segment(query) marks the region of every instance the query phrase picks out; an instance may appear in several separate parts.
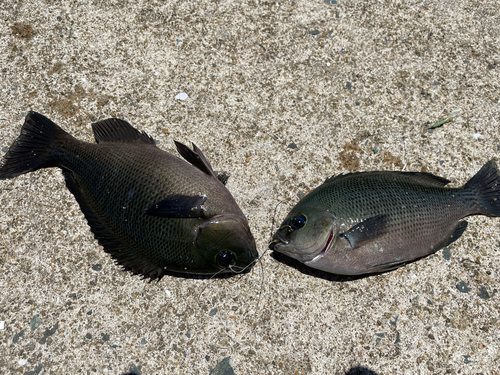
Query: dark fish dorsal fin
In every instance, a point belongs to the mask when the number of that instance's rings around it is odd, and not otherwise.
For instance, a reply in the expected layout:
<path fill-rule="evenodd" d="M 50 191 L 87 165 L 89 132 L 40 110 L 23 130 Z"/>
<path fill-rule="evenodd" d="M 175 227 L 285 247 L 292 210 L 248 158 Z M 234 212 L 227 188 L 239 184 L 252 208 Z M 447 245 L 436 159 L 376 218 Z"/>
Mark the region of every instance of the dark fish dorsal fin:
<path fill-rule="evenodd" d="M 422 185 L 434 187 L 443 187 L 449 183 L 450 181 L 444 178 L 425 172 L 410 172 L 388 171 L 376 171 L 374 172 L 358 172 L 346 174 L 341 174 L 327 178 L 325 181 L 325 183 L 337 182 L 343 179 L 350 178 L 358 176 L 375 177 L 380 178 L 390 178 L 391 175 L 394 178 L 400 177 L 413 179 L 415 183 L 418 183 Z"/>
<path fill-rule="evenodd" d="M 403 174 L 410 176 L 415 179 L 415 182 L 418 182 L 425 185 L 439 187 L 443 187 L 446 185 L 451 181 L 448 179 L 434 175 L 430 173 L 424 172 L 397 172 Z"/>
<path fill-rule="evenodd" d="M 206 196 L 188 196 L 178 194 L 180 195 L 172 195 L 167 197 L 161 201 L 155 203 L 145 210 L 146 215 L 168 218 L 184 219 L 185 218 L 205 218 L 205 209 L 203 205 L 207 198 Z"/>
<path fill-rule="evenodd" d="M 200 149 L 193 143 L 193 150 L 190 149 L 185 145 L 175 140 L 174 142 L 178 151 L 184 159 L 205 173 L 212 176 L 217 178 L 209 162 L 204 155 Z"/>
<path fill-rule="evenodd" d="M 364 243 L 375 240 L 377 238 L 387 233 L 387 229 L 388 215 L 378 215 L 367 219 L 357 224 L 344 233 L 340 234 L 341 237 L 346 238 L 349 242 L 353 250 L 363 245 Z"/>
<path fill-rule="evenodd" d="M 141 132 L 130 125 L 127 121 L 115 118 L 110 118 L 92 124 L 95 139 L 97 143 L 110 142 L 137 143 L 142 143 L 155 145 L 155 140 L 143 131 Z"/>

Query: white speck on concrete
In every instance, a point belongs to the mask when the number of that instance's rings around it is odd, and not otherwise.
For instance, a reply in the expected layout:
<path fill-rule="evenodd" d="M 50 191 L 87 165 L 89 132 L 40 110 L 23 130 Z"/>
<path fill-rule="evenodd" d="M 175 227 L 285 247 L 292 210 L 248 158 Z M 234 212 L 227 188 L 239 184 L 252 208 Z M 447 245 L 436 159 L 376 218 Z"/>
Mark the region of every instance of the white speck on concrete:
<path fill-rule="evenodd" d="M 174 97 L 176 98 L 174 99 L 180 100 L 184 100 L 188 98 L 188 95 L 185 93 L 180 93 Z"/>
<path fill-rule="evenodd" d="M 0 321 L 0 330 L 4 330 L 5 328 L 5 321 Z"/>

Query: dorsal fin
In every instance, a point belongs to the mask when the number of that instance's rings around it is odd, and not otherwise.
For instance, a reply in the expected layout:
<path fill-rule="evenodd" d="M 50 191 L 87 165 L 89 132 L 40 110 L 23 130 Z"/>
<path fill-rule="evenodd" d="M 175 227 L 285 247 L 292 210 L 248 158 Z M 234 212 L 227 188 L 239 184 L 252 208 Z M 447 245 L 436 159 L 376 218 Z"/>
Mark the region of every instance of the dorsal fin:
<path fill-rule="evenodd" d="M 143 131 L 141 132 L 130 125 L 127 121 L 115 118 L 110 118 L 92 124 L 95 139 L 97 143 L 108 142 L 138 143 L 152 144 L 155 145 L 155 140 Z"/>
<path fill-rule="evenodd" d="M 184 159 L 205 173 L 214 177 L 217 178 L 217 176 L 214 172 L 209 162 L 204 155 L 200 149 L 193 143 L 193 150 L 190 149 L 185 145 L 175 140 L 174 142 L 178 151 Z"/>
<path fill-rule="evenodd" d="M 336 182 L 343 179 L 363 175 L 367 177 L 373 177 L 377 176 L 379 178 L 383 177 L 387 178 L 390 176 L 394 177 L 399 176 L 413 179 L 417 183 L 428 186 L 443 187 L 449 183 L 450 181 L 444 178 L 425 172 L 410 172 L 388 171 L 376 171 L 372 172 L 358 172 L 346 174 L 341 174 L 327 178 L 324 183 L 329 183 Z"/>

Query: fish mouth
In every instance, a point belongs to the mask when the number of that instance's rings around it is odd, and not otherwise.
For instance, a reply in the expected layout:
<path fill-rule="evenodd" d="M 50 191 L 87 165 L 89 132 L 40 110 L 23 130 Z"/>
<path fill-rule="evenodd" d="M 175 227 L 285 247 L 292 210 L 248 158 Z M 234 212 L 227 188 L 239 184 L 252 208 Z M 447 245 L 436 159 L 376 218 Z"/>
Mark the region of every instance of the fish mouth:
<path fill-rule="evenodd" d="M 275 250 L 275 247 L 279 244 L 287 245 L 290 242 L 282 236 L 278 231 L 276 234 L 275 232 L 274 238 L 269 244 L 268 246 L 270 250 Z"/>

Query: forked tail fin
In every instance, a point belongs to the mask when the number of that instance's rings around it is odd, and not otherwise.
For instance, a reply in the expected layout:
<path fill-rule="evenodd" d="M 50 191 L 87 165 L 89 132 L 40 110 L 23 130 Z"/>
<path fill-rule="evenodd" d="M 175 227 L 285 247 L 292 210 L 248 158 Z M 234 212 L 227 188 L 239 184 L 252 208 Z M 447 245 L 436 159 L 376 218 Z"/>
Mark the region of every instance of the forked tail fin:
<path fill-rule="evenodd" d="M 473 194 L 476 200 L 475 203 L 477 210 L 477 214 L 495 217 L 500 217 L 500 172 L 495 161 L 494 160 L 490 160 L 478 171 L 476 175 L 469 180 L 464 187 L 468 191 Z"/>
<path fill-rule="evenodd" d="M 0 179 L 8 179 L 43 168 L 55 166 L 53 158 L 53 150 L 58 139 L 72 137 L 48 118 L 36 112 L 30 111 L 26 117 L 19 136 L 13 143 L 0 163 Z"/>

